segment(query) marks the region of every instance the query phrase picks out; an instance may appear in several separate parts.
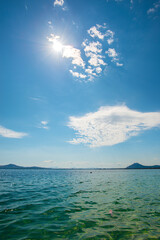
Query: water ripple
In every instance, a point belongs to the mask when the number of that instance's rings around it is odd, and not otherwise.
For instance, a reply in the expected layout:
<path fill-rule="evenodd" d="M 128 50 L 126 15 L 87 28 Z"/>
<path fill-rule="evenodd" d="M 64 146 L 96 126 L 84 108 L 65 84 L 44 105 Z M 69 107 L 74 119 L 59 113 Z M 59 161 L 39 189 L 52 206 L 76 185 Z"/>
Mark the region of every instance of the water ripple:
<path fill-rule="evenodd" d="M 93 174 L 89 174 L 89 171 L 62 171 L 58 170 L 54 171 L 27 171 L 17 170 L 7 171 L 0 171 L 0 232 L 1 240 L 35 240 L 40 239 L 44 240 L 61 239 L 111 239 L 116 240 L 137 239 L 159 239 L 160 233 L 160 199 L 158 185 L 160 178 L 160 171 L 156 171 L 152 170 L 147 172 L 139 171 L 93 171 Z"/>

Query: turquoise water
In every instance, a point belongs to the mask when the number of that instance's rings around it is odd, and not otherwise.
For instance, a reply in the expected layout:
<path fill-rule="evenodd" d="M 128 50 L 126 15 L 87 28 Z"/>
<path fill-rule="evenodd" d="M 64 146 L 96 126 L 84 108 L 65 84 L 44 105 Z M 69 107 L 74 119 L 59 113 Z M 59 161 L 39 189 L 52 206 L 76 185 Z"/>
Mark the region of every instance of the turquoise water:
<path fill-rule="evenodd" d="M 160 170 L 92 170 L 92 174 L 87 170 L 0 170 L 0 239 L 5 240 L 44 239 L 48 240 L 53 239 L 126 239 L 160 239 Z M 113 214 L 108 213 L 111 209 Z"/>

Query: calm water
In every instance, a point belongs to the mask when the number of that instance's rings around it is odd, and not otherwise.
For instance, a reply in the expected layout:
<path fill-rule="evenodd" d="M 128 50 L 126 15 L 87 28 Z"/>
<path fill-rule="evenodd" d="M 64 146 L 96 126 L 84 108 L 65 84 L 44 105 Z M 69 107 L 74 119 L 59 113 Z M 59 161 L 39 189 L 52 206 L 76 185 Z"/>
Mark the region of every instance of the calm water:
<path fill-rule="evenodd" d="M 57 239 L 124 239 L 160 239 L 160 170 L 120 170 L 108 171 L 96 170 L 91 173 L 87 170 L 55 170 L 51 171 L 45 170 L 0 170 L 0 239 L 3 240 L 46 239 L 44 240 Z M 112 216 L 108 211 L 113 210 Z"/>

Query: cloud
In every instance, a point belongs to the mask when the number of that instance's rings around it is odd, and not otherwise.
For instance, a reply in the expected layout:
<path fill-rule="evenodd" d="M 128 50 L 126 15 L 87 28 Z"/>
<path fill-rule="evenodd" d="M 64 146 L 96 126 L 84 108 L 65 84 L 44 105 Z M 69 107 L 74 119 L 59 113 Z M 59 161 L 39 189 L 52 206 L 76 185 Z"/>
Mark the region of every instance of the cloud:
<path fill-rule="evenodd" d="M 42 126 L 43 125 L 47 125 L 48 123 L 48 121 L 41 121 Z"/>
<path fill-rule="evenodd" d="M 85 64 L 81 56 L 81 51 L 79 49 L 72 47 L 74 46 L 68 45 L 63 45 L 60 41 L 60 36 L 56 35 L 52 33 L 51 35 L 50 33 L 50 37 L 47 37 L 48 41 L 56 45 L 57 46 L 61 46 L 62 57 L 65 58 L 70 58 L 72 59 L 72 63 L 73 65 L 77 65 L 83 67 L 84 69 Z"/>
<path fill-rule="evenodd" d="M 107 41 L 109 45 L 113 43 L 114 39 L 110 38 L 107 40 Z"/>
<path fill-rule="evenodd" d="M 48 41 L 54 43 L 55 40 L 60 39 L 60 36 L 56 35 L 52 33 L 51 32 L 50 37 L 47 37 Z"/>
<path fill-rule="evenodd" d="M 130 9 L 134 8 L 133 7 L 133 0 L 130 0 Z"/>
<path fill-rule="evenodd" d="M 33 97 L 29 97 L 30 100 L 33 101 L 38 104 L 40 103 L 43 104 L 47 103 L 47 99 L 45 97 L 41 96 L 35 96 Z"/>
<path fill-rule="evenodd" d="M 73 76 L 79 78 L 86 78 L 88 76 L 77 72 L 73 72 L 72 70 L 69 70 L 72 75 Z"/>
<path fill-rule="evenodd" d="M 98 27 L 94 26 L 92 27 L 87 31 L 92 38 L 98 37 L 99 39 L 103 40 L 105 36 L 105 35 L 101 33 L 98 29 Z"/>
<path fill-rule="evenodd" d="M 160 7 L 160 1 L 159 1 L 155 3 L 154 3 L 152 8 L 148 9 L 147 14 L 149 15 L 155 13 L 157 10 L 158 12 L 158 10 Z"/>
<path fill-rule="evenodd" d="M 46 160 L 42 162 L 46 163 L 54 163 L 54 161 L 52 160 Z"/>
<path fill-rule="evenodd" d="M 107 30 L 106 34 L 104 35 L 110 38 L 107 39 L 108 44 L 111 45 L 114 41 L 114 32 L 110 30 Z"/>
<path fill-rule="evenodd" d="M 62 56 L 66 58 L 72 58 L 72 63 L 73 65 L 77 65 L 83 67 L 84 69 L 85 64 L 82 58 L 81 57 L 81 52 L 80 50 L 69 45 L 67 46 L 63 46 L 63 51 Z"/>
<path fill-rule="evenodd" d="M 103 70 L 102 69 L 101 67 L 97 67 L 96 70 L 97 73 L 99 73 Z"/>
<path fill-rule="evenodd" d="M 8 138 L 22 138 L 28 135 L 27 133 L 19 132 L 14 131 L 6 128 L 2 126 L 0 126 L 0 136 Z"/>
<path fill-rule="evenodd" d="M 134 9 L 133 8 L 134 1 L 132 0 L 130 0 L 130 9 Z M 124 0 L 115 0 L 115 2 L 119 3 L 124 2 Z M 105 0 L 108 2 L 109 2 L 109 0 Z"/>
<path fill-rule="evenodd" d="M 117 54 L 114 48 L 109 48 L 108 51 L 105 52 L 107 53 L 109 57 L 115 58 L 115 57 L 119 55 Z"/>
<path fill-rule="evenodd" d="M 25 10 L 28 11 L 28 6 L 29 5 L 25 4 Z"/>
<path fill-rule="evenodd" d="M 63 6 L 64 2 L 64 0 L 55 0 L 54 2 L 54 6 L 58 5 L 59 6 Z"/>
<path fill-rule="evenodd" d="M 116 66 L 122 67 L 124 65 L 121 63 L 116 62 Z"/>
<path fill-rule="evenodd" d="M 36 101 L 41 101 L 43 100 L 39 97 L 29 97 L 31 100 Z"/>
<path fill-rule="evenodd" d="M 95 54 L 90 53 L 90 54 L 87 55 L 91 57 L 90 58 L 88 62 L 89 64 L 96 67 L 102 65 L 107 65 L 102 58 L 103 58 L 103 56 Z"/>
<path fill-rule="evenodd" d="M 89 74 L 90 75 L 97 76 L 95 72 L 94 73 L 95 69 L 92 69 L 90 65 L 86 70 L 85 68 L 85 72 Z"/>
<path fill-rule="evenodd" d="M 88 44 L 86 39 L 82 44 L 84 47 L 84 49 L 85 53 L 90 52 L 97 53 L 95 54 L 100 53 L 102 52 L 102 45 L 99 41 L 95 42 L 88 42 Z"/>
<path fill-rule="evenodd" d="M 102 40 L 106 37 L 108 38 L 107 41 L 109 45 L 114 42 L 114 32 L 110 30 L 111 29 L 106 30 L 106 24 L 102 25 L 96 24 L 97 25 L 92 27 L 87 31 L 92 38 L 98 37 L 98 38 Z M 103 29 L 103 32 L 102 32 L 98 29 Z"/>
<path fill-rule="evenodd" d="M 48 125 L 48 121 L 41 121 L 39 125 L 38 124 L 38 128 L 40 128 L 48 130 L 49 129 Z"/>
<path fill-rule="evenodd" d="M 154 13 L 155 12 L 155 8 L 150 8 L 147 12 L 147 14 Z"/>
<path fill-rule="evenodd" d="M 98 42 L 90 42 L 86 40 L 81 44 L 84 46 L 85 55 L 90 58 L 88 61 L 89 64 L 96 67 L 102 65 L 106 65 L 106 63 L 102 60 L 103 56 L 100 54 L 102 51 L 102 45 L 101 43 L 97 41 Z"/>
<path fill-rule="evenodd" d="M 81 45 L 82 49 L 75 48 L 71 45 L 64 45 L 61 43 L 61 39 L 59 35 L 52 34 L 47 38 L 49 42 L 53 44 L 52 49 L 60 54 L 63 58 L 70 59 L 72 64 L 72 69 L 71 66 L 69 71 L 77 80 L 86 82 L 88 81 L 92 81 L 101 74 L 105 68 L 108 64 L 107 62 L 108 60 L 105 54 L 106 52 L 111 59 L 109 60 L 114 63 L 117 67 L 121 67 L 124 65 L 121 63 L 119 63 L 118 53 L 116 52 L 115 48 L 109 48 L 107 52 L 107 46 L 110 46 L 114 41 L 114 37 L 115 33 L 112 30 L 108 29 L 105 23 L 103 25 L 97 24 L 93 26 L 87 31 L 88 37 L 84 39 Z"/>
<path fill-rule="evenodd" d="M 108 54 L 109 57 L 113 59 L 111 60 L 116 63 L 116 66 L 120 66 L 118 67 L 123 66 L 123 64 L 118 62 L 119 60 L 120 59 L 116 57 L 118 57 L 118 54 L 114 48 L 109 48 L 108 51 L 104 52 L 107 54 Z"/>
<path fill-rule="evenodd" d="M 152 112 L 144 113 L 136 111 L 130 109 L 126 105 L 121 105 L 117 106 L 106 106 L 102 107 L 96 112 L 92 112 L 85 115 L 81 117 L 70 116 L 68 126 L 76 131 L 77 137 L 68 142 L 74 144 L 79 144 L 81 143 L 89 145 L 91 147 L 111 146 L 113 145 L 124 142 L 128 139 L 139 134 L 144 131 L 156 127 L 160 127 L 160 112 Z"/>

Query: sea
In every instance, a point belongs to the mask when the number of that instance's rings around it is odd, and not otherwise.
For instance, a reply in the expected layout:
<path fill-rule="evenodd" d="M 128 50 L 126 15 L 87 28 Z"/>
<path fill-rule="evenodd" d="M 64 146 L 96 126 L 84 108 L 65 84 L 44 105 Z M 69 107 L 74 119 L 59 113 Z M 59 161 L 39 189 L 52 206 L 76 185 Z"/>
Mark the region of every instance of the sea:
<path fill-rule="evenodd" d="M 42 170 L 11 170 L 0 169 L 0 240 L 38 240 L 67 239 L 71 240 L 82 239 L 123 240 L 132 239 L 139 240 L 160 239 L 160 170 L 157 169 L 135 170 Z"/>

